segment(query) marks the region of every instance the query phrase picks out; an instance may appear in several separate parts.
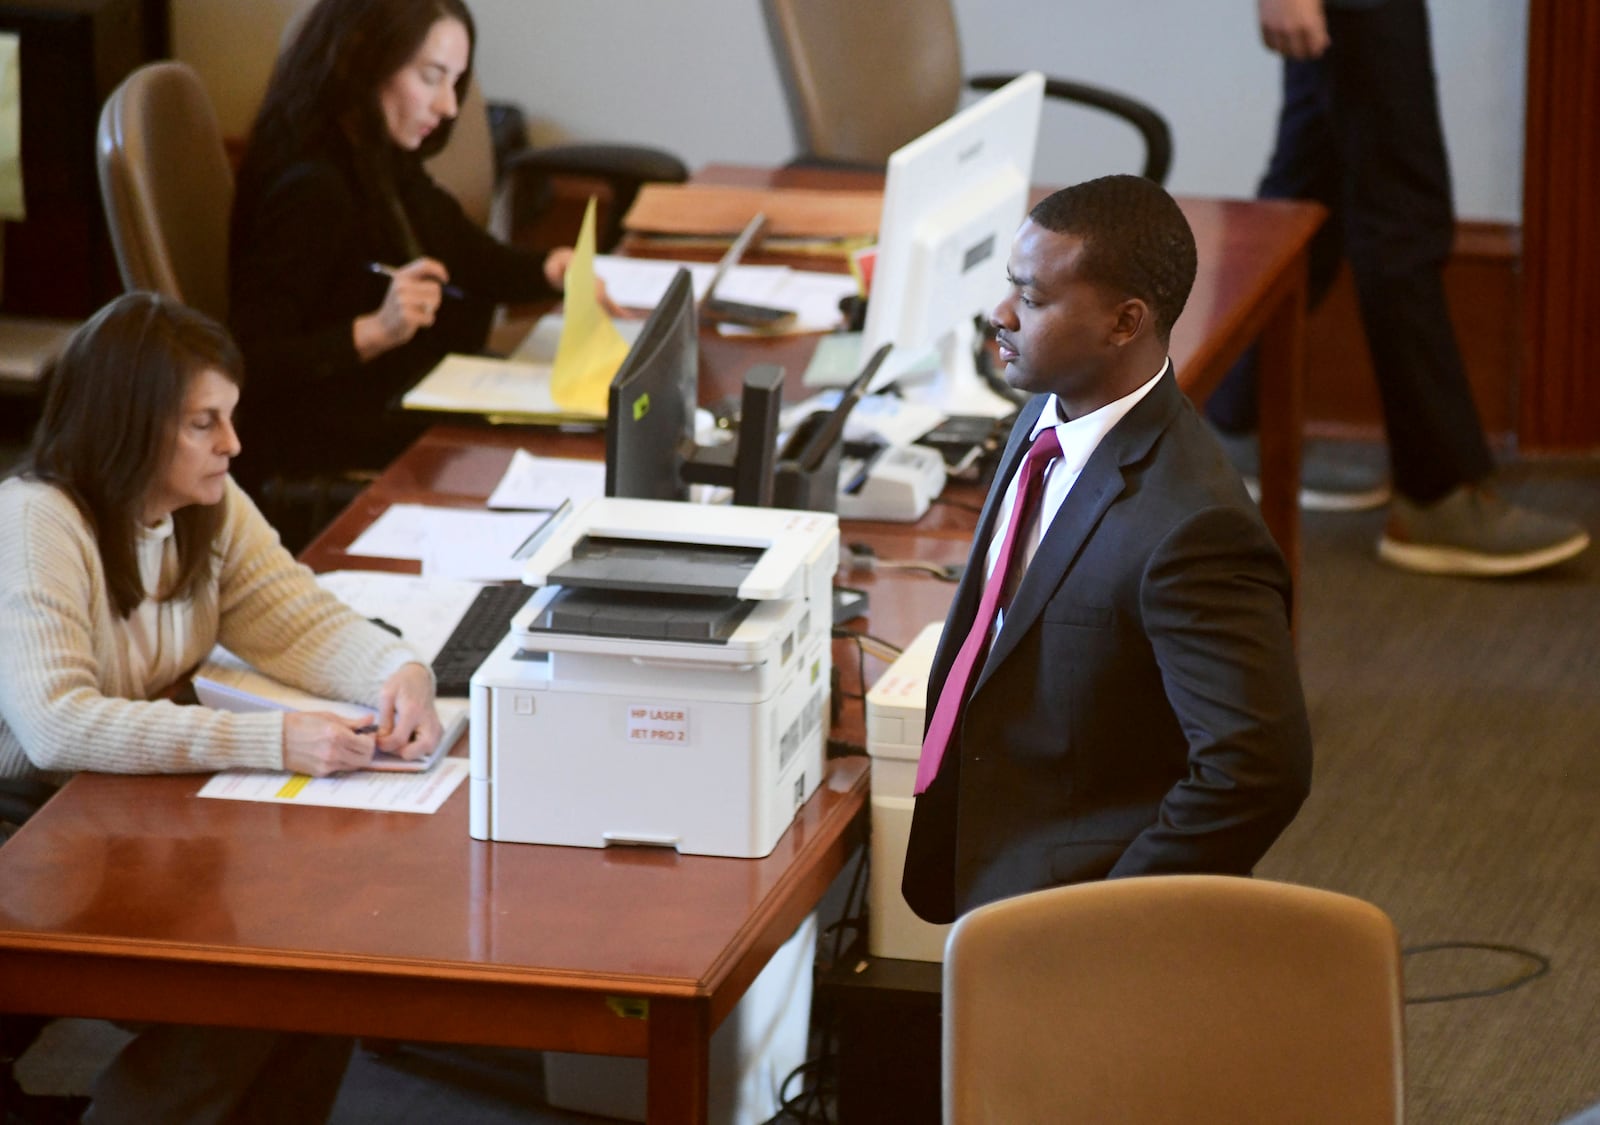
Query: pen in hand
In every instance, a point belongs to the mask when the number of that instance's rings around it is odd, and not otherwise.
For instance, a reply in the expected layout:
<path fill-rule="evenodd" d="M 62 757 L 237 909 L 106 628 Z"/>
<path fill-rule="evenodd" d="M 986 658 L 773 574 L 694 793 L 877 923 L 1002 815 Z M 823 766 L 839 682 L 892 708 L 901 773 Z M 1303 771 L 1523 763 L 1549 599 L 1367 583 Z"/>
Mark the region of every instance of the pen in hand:
<path fill-rule="evenodd" d="M 366 267 L 369 272 L 391 278 L 398 272 L 397 268 L 378 262 L 368 262 Z M 441 292 L 444 297 L 455 299 L 465 299 L 467 295 L 463 289 L 456 285 L 449 283 L 441 283 Z"/>

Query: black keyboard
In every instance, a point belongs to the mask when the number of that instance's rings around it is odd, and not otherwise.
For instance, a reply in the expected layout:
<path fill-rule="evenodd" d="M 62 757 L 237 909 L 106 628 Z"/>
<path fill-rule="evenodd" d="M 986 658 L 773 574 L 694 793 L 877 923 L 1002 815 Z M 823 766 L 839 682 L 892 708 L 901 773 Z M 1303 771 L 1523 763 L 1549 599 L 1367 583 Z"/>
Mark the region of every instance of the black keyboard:
<path fill-rule="evenodd" d="M 513 617 L 532 595 L 534 588 L 518 583 L 487 585 L 480 590 L 433 661 L 432 666 L 436 680 L 436 694 L 441 697 L 465 697 L 469 695 L 470 679 L 484 660 L 507 634 Z"/>

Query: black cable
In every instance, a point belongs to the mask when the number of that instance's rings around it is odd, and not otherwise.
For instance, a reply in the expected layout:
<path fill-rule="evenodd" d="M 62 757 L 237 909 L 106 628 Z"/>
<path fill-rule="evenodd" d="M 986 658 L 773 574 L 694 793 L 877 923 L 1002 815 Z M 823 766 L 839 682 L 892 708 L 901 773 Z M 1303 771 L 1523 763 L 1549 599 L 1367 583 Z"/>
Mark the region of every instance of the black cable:
<path fill-rule="evenodd" d="M 858 693 L 854 694 L 844 691 L 841 686 L 839 694 L 844 697 L 862 701 L 864 707 L 867 691 L 865 680 L 865 651 L 861 633 L 838 626 L 832 626 L 832 638 L 852 640 L 857 648 Z"/>
<path fill-rule="evenodd" d="M 941 495 L 931 502 L 975 514 L 981 514 L 983 506 Z"/>
<path fill-rule="evenodd" d="M 837 638 L 854 640 L 859 646 L 865 641 L 881 648 L 886 653 L 896 657 L 904 651 L 901 647 L 873 634 L 858 630 L 853 630 L 843 626 L 835 625 L 832 629 L 832 635 Z M 893 658 L 875 653 L 881 659 L 891 659 Z"/>
<path fill-rule="evenodd" d="M 829 1108 L 836 1094 L 837 1064 L 836 1028 L 832 1008 L 817 1013 L 816 1023 L 819 1040 L 817 1053 L 794 1068 L 782 1081 L 779 1092 L 780 1110 L 764 1125 L 832 1125 L 833 1119 Z M 863 939 L 870 851 L 863 845 L 847 888 L 843 916 L 824 930 L 823 936 L 832 938 L 827 969 L 837 966 L 848 951 Z M 809 1080 L 793 1095 L 788 1091 L 797 1078 Z M 845 944 L 845 932 L 851 933 L 850 944 Z M 823 995 L 818 988 L 813 995 Z"/>
<path fill-rule="evenodd" d="M 1532 970 L 1503 984 L 1489 988 L 1404 998 L 1407 1005 L 1445 1002 L 1466 999 L 1482 998 L 1507 993 L 1549 973 L 1552 963 L 1547 956 L 1519 946 L 1497 943 L 1465 941 L 1444 941 L 1403 948 L 1402 957 L 1443 950 L 1475 950 L 1505 953 L 1522 958 L 1532 963 Z"/>

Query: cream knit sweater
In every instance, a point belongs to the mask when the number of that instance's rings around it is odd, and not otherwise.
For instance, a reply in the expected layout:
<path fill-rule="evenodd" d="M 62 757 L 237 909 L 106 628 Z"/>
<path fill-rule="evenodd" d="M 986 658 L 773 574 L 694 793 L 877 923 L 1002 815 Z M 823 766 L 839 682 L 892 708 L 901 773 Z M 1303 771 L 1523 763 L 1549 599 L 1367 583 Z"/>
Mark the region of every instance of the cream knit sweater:
<path fill-rule="evenodd" d="M 93 534 L 73 503 L 54 486 L 14 478 L 0 483 L 0 777 L 41 776 L 61 781 L 68 771 L 89 770 L 124 773 L 174 773 L 234 767 L 282 768 L 282 715 L 275 713 L 233 714 L 151 698 L 170 685 L 138 682 L 130 665 L 126 621 L 113 612 Z M 219 642 L 273 678 L 326 697 L 376 705 L 382 684 L 399 666 L 421 658 L 404 643 L 362 618 L 315 584 L 308 569 L 295 563 L 251 501 L 230 479 L 224 501 L 227 515 L 216 545 L 218 556 L 211 583 L 180 614 L 173 603 L 160 604 L 164 636 L 185 620 L 182 667 L 191 669 Z"/>

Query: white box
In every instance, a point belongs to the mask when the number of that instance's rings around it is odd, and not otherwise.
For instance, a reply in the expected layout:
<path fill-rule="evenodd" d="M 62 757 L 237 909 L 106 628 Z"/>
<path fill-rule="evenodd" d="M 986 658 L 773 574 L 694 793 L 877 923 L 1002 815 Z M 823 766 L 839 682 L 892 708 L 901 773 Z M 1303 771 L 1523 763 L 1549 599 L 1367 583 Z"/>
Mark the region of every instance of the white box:
<path fill-rule="evenodd" d="M 708 1125 L 757 1125 L 778 1113 L 782 1082 L 807 1057 L 814 959 L 818 927 L 817 916 L 812 913 L 775 954 L 710 1039 Z M 643 1059 L 544 1052 L 546 1100 L 554 1107 L 633 1121 L 645 1121 L 647 1065 Z"/>
<path fill-rule="evenodd" d="M 950 925 L 926 923 L 909 908 L 901 893 L 902 874 L 914 802 L 913 791 L 923 731 L 927 685 L 942 628 L 940 621 L 926 626 L 867 694 L 866 708 L 868 751 L 871 758 L 871 793 L 872 839 L 869 886 L 870 928 L 868 938 L 869 953 L 877 957 L 941 962 Z"/>

